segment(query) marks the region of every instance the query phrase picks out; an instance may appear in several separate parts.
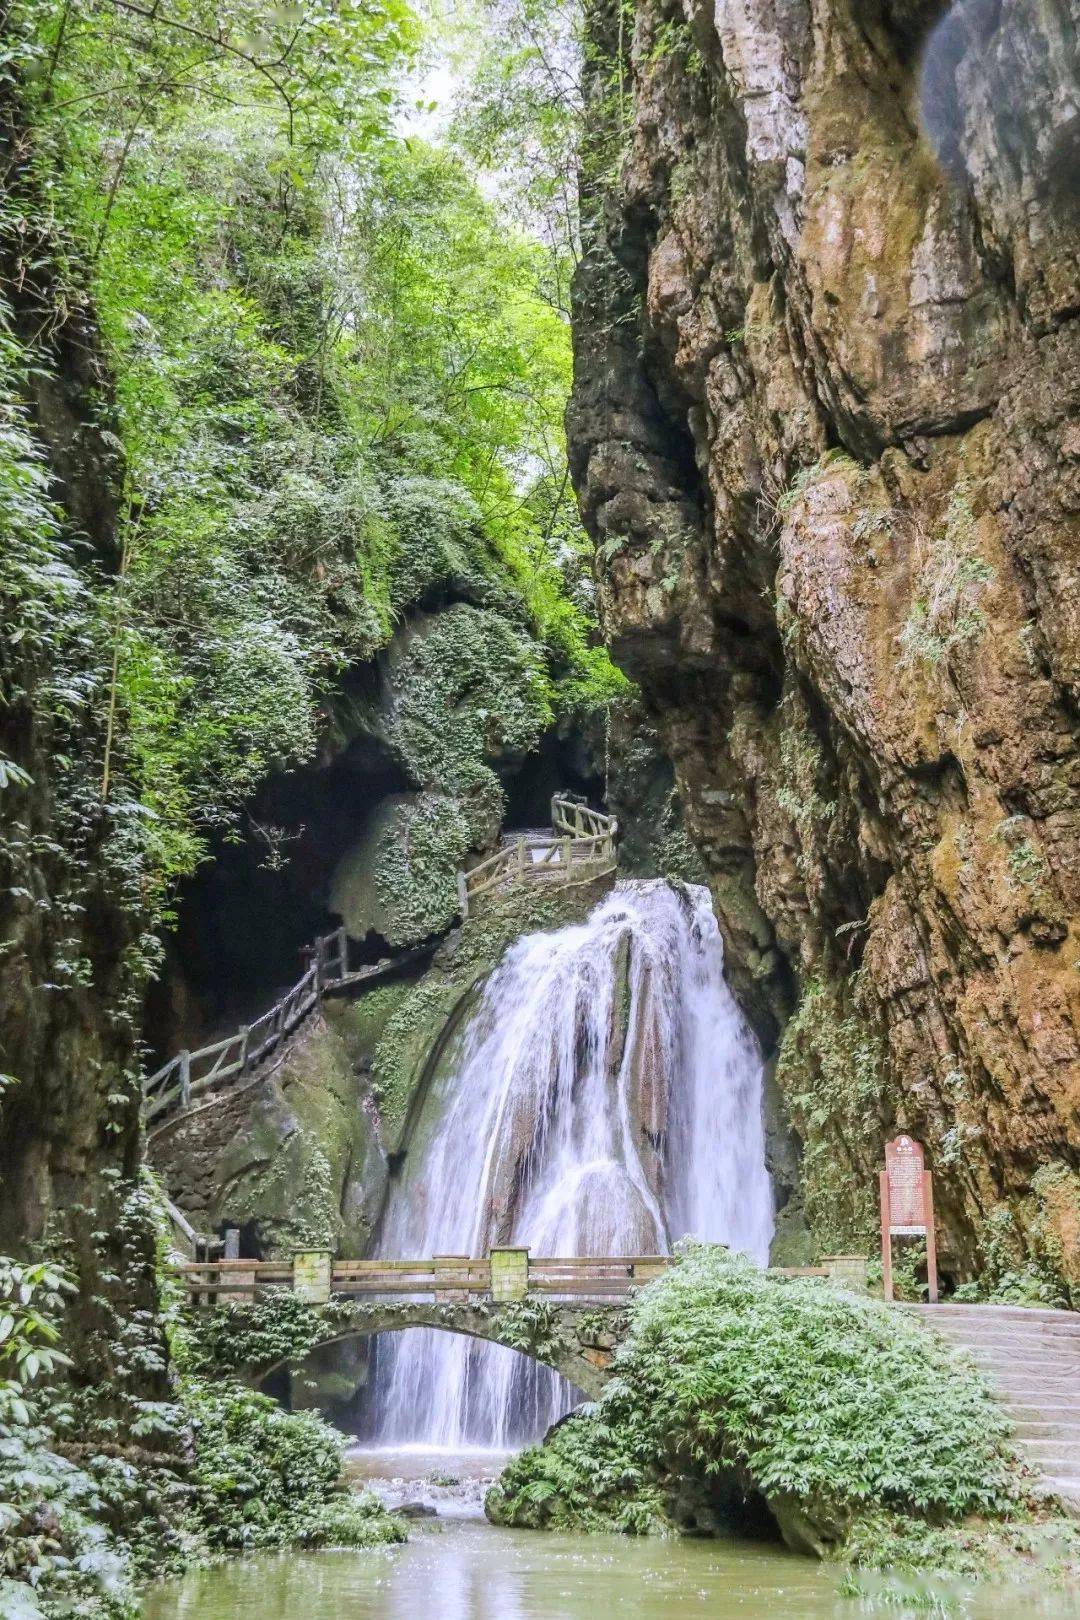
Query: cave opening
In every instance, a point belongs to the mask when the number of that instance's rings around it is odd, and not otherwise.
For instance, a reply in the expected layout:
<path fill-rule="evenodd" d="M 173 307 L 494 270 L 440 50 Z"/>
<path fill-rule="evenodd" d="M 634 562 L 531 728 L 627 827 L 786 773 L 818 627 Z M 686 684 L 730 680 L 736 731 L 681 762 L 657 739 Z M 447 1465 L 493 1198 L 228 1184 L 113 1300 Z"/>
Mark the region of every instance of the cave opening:
<path fill-rule="evenodd" d="M 363 836 L 377 810 L 389 796 L 416 789 L 379 742 L 362 735 L 332 758 L 269 778 L 245 810 L 238 832 L 213 840 L 206 861 L 179 887 L 176 929 L 166 938 L 164 970 L 148 992 L 144 1025 L 151 1069 L 184 1047 L 194 1050 L 261 1016 L 303 975 L 312 942 L 339 927 L 340 917 L 330 908 L 330 884 L 341 859 Z M 551 795 L 559 790 L 577 793 L 595 805 L 602 803 L 603 779 L 595 767 L 595 749 L 550 730 L 533 753 L 504 774 L 507 803 L 504 824 L 508 829 L 549 826 Z M 374 933 L 349 945 L 353 967 L 387 955 L 389 948 L 382 936 Z"/>
<path fill-rule="evenodd" d="M 329 908 L 329 887 L 338 861 L 362 834 L 375 809 L 388 795 L 409 790 L 410 784 L 393 761 L 363 738 L 329 762 L 270 777 L 246 809 L 239 833 L 213 840 L 207 860 L 179 888 L 176 930 L 166 939 L 164 968 L 148 994 L 145 1025 L 152 1059 L 163 1060 L 182 1047 L 196 1048 L 263 1014 L 305 972 L 307 948 L 320 936 L 337 928 L 340 919 Z M 374 936 L 351 945 L 352 965 L 386 954 L 385 942 Z"/>
<path fill-rule="evenodd" d="M 511 777 L 503 783 L 507 799 L 504 822 L 507 831 L 548 828 L 551 820 L 551 798 L 557 792 L 568 792 L 582 796 L 590 805 L 599 808 L 604 803 L 604 782 L 601 755 L 579 739 L 566 739 L 553 728 L 545 734 L 535 751 L 529 755 Z"/>

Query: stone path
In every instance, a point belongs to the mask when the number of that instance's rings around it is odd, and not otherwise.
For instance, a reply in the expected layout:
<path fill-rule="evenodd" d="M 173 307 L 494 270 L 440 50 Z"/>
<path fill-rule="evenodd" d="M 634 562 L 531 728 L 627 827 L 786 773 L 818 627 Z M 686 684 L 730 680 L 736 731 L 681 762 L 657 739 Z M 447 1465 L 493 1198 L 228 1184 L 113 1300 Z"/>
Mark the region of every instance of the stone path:
<path fill-rule="evenodd" d="M 1018 1449 L 1025 1460 L 1042 1475 L 1044 1489 L 1080 1512 L 1080 1312 L 1008 1306 L 941 1305 L 913 1307 L 928 1325 L 972 1355 L 1015 1424 Z"/>

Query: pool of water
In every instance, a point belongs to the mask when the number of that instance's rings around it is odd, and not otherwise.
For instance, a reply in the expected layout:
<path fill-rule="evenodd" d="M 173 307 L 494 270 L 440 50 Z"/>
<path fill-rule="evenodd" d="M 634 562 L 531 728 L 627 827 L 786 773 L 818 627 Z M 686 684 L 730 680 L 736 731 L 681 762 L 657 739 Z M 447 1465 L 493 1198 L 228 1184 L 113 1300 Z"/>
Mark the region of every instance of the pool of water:
<path fill-rule="evenodd" d="M 145 1620 L 505 1620 L 767 1620 L 856 1620 L 871 1612 L 894 1617 L 927 1615 L 926 1596 L 906 1603 L 895 1587 L 859 1599 L 839 1595 L 840 1572 L 765 1544 L 737 1541 L 576 1536 L 499 1529 L 486 1523 L 481 1512 L 483 1487 L 504 1460 L 489 1453 L 445 1454 L 423 1450 L 352 1453 L 349 1471 L 393 1504 L 421 1504 L 427 1513 L 412 1521 L 408 1545 L 367 1552 L 262 1555 L 225 1564 L 149 1588 L 144 1603 Z M 952 1589 L 947 1613 L 969 1620 L 1063 1620 L 1080 1616 L 1080 1602 L 1033 1588 L 1005 1591 Z"/>

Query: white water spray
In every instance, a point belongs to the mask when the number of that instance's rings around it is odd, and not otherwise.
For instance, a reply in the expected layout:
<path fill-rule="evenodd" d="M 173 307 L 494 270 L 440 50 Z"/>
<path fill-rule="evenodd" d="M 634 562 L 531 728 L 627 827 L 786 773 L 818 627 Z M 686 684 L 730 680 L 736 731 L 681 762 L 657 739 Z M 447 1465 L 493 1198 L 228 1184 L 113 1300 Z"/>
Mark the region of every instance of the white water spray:
<path fill-rule="evenodd" d="M 757 1046 L 723 978 L 723 948 L 706 888 L 677 891 L 663 881 L 621 882 L 582 924 L 518 939 L 488 982 L 456 1059 L 432 1088 L 384 1220 L 378 1249 L 385 1256 L 473 1255 L 505 1242 L 526 1245 L 538 1256 L 661 1254 L 682 1234 L 719 1241 L 766 1263 L 773 1224 L 772 1196 L 764 1159 L 761 1058 Z M 373 1364 L 371 1425 L 377 1443 L 507 1446 L 535 1438 L 575 1402 L 572 1389 L 554 1373 L 504 1348 L 429 1329 L 380 1337 Z"/>

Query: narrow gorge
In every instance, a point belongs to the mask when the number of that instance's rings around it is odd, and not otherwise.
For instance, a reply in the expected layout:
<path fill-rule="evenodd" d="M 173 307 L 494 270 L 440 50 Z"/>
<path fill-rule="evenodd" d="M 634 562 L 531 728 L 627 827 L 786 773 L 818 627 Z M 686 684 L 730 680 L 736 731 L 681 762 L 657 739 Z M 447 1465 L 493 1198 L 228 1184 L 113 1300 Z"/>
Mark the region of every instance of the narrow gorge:
<path fill-rule="evenodd" d="M 12 0 L 0 60 L 0 1620 L 239 1620 L 244 1614 L 408 1620 L 436 1604 L 464 1620 L 590 1620 L 599 1605 L 657 1620 L 704 1601 L 712 1613 L 832 1620 L 866 1602 L 986 1617 L 1074 1614 L 1080 1583 L 1080 339 L 1080 10 L 1068 0 L 476 0 L 451 9 L 387 0 L 260 8 L 251 0 Z M 898 1140 L 932 1176 L 882 1239 L 879 1178 Z"/>

